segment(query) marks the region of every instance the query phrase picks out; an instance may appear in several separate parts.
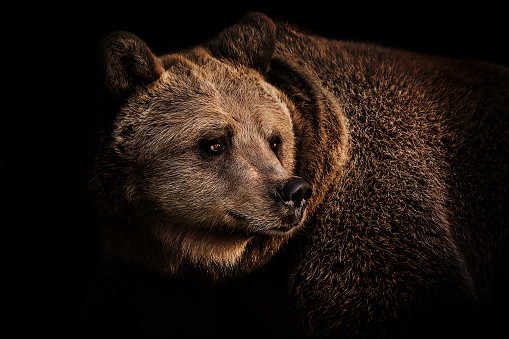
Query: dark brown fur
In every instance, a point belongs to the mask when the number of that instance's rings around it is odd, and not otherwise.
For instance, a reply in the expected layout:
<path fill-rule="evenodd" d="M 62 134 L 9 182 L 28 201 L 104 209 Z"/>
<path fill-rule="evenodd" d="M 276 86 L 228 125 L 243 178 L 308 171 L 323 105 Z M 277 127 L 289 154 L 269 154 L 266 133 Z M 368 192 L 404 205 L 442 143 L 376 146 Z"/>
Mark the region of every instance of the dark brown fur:
<path fill-rule="evenodd" d="M 509 70 L 496 65 L 426 56 L 369 45 L 327 40 L 273 22 L 261 14 L 252 14 L 207 44 L 186 52 L 155 58 L 142 41 L 128 33 L 117 33 L 104 41 L 106 83 L 122 107 L 110 135 L 106 135 L 97 162 L 91 186 L 103 218 L 106 242 L 111 251 L 170 277 L 156 290 L 171 296 L 170 280 L 200 271 L 217 280 L 248 273 L 266 263 L 287 243 L 288 262 L 280 267 L 270 262 L 266 272 L 280 269 L 277 281 L 289 281 L 289 294 L 309 337 L 404 337 L 473 334 L 488 327 L 498 332 L 508 315 L 509 208 L 507 201 L 509 182 Z M 265 192 L 287 180 L 293 174 L 310 181 L 314 191 L 302 224 L 288 232 L 271 231 L 284 218 Z M 183 151 L 191 149 L 215 122 L 226 122 L 236 130 L 230 161 L 218 171 L 218 162 L 201 160 Z M 179 322 L 166 318 L 145 326 L 157 334 L 157 325 L 193 336 L 193 329 L 177 330 Z M 272 154 L 265 144 L 275 132 L 283 139 L 281 153 Z M 230 206 L 250 220 L 247 224 L 226 216 L 221 204 Z M 120 285 L 146 286 L 143 278 L 118 278 Z M 170 314 L 163 310 L 186 302 L 154 307 L 151 312 Z M 278 329 L 284 334 L 291 322 L 298 326 L 291 315 Z M 237 282 L 251 287 L 249 275 Z M 290 304 L 265 300 L 268 306 Z M 205 317 L 195 316 L 198 328 Z"/>

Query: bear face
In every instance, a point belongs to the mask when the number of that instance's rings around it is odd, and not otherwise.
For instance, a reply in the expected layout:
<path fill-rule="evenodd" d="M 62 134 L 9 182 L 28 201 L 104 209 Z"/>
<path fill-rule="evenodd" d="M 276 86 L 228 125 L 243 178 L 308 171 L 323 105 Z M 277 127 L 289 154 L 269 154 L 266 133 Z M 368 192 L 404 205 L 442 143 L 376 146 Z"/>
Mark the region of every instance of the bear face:
<path fill-rule="evenodd" d="M 290 114 L 285 104 L 278 99 L 277 92 L 259 77 L 241 72 L 211 59 L 212 67 L 223 68 L 219 78 L 207 79 L 203 76 L 211 70 L 197 71 L 191 68 L 204 69 L 208 65 L 182 64 L 178 61 L 168 69 L 146 111 L 141 114 L 142 119 L 136 122 L 133 143 L 128 148 L 137 151 L 133 155 L 137 162 L 136 167 L 142 171 L 147 185 L 146 190 L 171 219 L 173 223 L 185 225 L 193 224 L 207 228 L 215 224 L 221 227 L 245 228 L 248 232 L 260 232 L 277 233 L 288 229 L 300 220 L 295 213 L 280 203 L 277 192 L 292 175 L 294 156 L 293 151 L 294 141 Z"/>
<path fill-rule="evenodd" d="M 311 186 L 306 180 L 293 176 L 295 143 L 291 114 L 292 105 L 281 92 L 264 80 L 262 76 L 251 68 L 226 62 L 214 57 L 205 48 L 197 48 L 188 52 L 156 58 L 141 40 L 129 33 L 119 32 L 108 37 L 104 43 L 106 81 L 112 94 L 121 105 L 110 134 L 99 154 L 92 182 L 105 222 L 106 242 L 115 250 L 163 272 L 176 272 L 181 265 L 189 264 L 200 267 L 214 276 L 224 275 L 226 271 L 236 274 L 265 262 L 304 220 L 307 202 L 311 195 Z"/>

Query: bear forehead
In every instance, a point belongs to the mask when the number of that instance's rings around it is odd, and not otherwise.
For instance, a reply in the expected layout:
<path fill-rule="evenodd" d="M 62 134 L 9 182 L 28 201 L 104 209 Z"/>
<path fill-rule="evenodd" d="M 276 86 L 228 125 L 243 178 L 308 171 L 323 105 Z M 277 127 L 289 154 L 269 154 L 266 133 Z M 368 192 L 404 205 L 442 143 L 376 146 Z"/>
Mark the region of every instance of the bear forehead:
<path fill-rule="evenodd" d="M 179 138 L 196 139 L 202 137 L 211 137 L 225 135 L 233 136 L 238 133 L 261 134 L 268 137 L 277 129 L 287 126 L 291 126 L 291 120 L 285 107 L 274 105 L 249 106 L 241 102 L 222 104 L 221 100 L 199 97 L 201 98 L 188 98 L 187 102 L 168 105 L 159 103 L 153 105 L 146 113 L 146 117 L 142 124 L 153 132 L 159 130 L 166 134 L 170 133 L 172 138 Z M 169 99 L 165 98 L 164 103 Z"/>
<path fill-rule="evenodd" d="M 171 64 L 166 60 L 167 68 L 165 73 L 161 79 L 144 115 L 150 120 L 159 123 L 166 121 L 175 126 L 197 126 L 201 129 L 222 129 L 239 125 L 245 126 L 255 124 L 259 126 L 291 123 L 288 109 L 281 99 L 277 90 L 264 81 L 260 75 L 254 72 L 237 68 L 212 58 L 206 62 L 194 62 L 177 54 Z"/>
<path fill-rule="evenodd" d="M 209 103 L 214 100 L 222 106 L 235 105 L 247 106 L 252 105 L 271 105 L 279 102 L 273 88 L 270 88 L 261 75 L 251 69 L 232 65 L 202 53 L 197 57 L 192 53 L 188 59 L 182 55 L 175 55 L 168 61 L 169 56 L 165 58 L 166 71 L 162 79 L 167 92 L 175 99 L 182 101 L 190 99 L 197 99 L 196 101 Z"/>
<path fill-rule="evenodd" d="M 190 145 L 201 139 L 219 137 L 227 135 L 231 137 L 240 136 L 248 143 L 253 137 L 267 139 L 276 133 L 289 142 L 294 137 L 290 113 L 279 92 L 265 81 L 260 75 L 248 70 L 241 70 L 217 60 L 198 63 L 177 55 L 159 81 L 147 91 L 135 98 L 125 107 L 123 117 L 118 121 L 116 134 L 120 135 L 119 140 L 124 140 L 122 131 L 127 130 L 133 131 L 138 137 L 129 139 L 135 141 L 144 149 L 148 147 L 153 150 Z"/>

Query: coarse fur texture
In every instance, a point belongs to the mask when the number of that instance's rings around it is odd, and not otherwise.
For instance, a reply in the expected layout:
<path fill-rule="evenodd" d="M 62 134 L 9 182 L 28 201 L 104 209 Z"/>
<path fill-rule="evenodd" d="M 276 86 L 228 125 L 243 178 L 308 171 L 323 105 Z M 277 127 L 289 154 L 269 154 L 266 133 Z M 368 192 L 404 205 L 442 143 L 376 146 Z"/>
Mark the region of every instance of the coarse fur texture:
<path fill-rule="evenodd" d="M 285 24 L 276 24 L 264 15 L 254 12 L 207 43 L 187 51 L 155 57 L 142 40 L 127 32 L 115 32 L 103 41 L 102 48 L 106 86 L 119 109 L 111 126 L 104 134 L 95 163 L 90 186 L 102 222 L 106 248 L 105 263 L 92 295 L 85 326 L 92 333 L 99 328 L 112 335 L 151 337 L 197 337 L 212 333 L 227 337 L 282 337 L 343 338 L 462 336 L 499 333 L 509 314 L 509 206 L 507 200 L 509 184 L 509 69 L 497 65 L 429 56 L 364 44 L 334 41 L 304 33 Z M 295 192 L 300 192 L 288 200 L 281 191 Z"/>

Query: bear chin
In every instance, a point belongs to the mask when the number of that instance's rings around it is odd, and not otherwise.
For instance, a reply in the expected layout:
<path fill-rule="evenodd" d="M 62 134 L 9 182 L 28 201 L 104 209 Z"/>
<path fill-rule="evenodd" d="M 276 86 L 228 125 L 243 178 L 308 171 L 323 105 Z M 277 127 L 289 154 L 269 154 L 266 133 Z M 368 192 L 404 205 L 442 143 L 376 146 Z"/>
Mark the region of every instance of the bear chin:
<path fill-rule="evenodd" d="M 215 280 L 222 280 L 246 274 L 264 265 L 288 240 L 297 230 L 300 226 L 295 226 L 288 230 L 275 229 L 252 232 L 196 232 L 192 235 L 188 235 L 180 242 L 179 255 L 175 255 L 175 244 L 165 244 L 170 248 L 165 267 L 156 268 L 157 271 L 162 271 L 165 275 L 173 276 L 183 272 L 190 274 L 198 273 L 203 277 Z"/>
<path fill-rule="evenodd" d="M 185 237 L 180 246 L 183 261 L 191 265 L 193 269 L 198 268 L 200 272 L 204 272 L 216 279 L 223 279 L 232 275 L 237 276 L 248 273 L 264 264 L 292 237 L 298 232 L 305 220 L 305 214 L 299 223 L 286 223 L 282 221 L 271 223 L 262 223 L 263 227 L 254 225 L 242 218 L 243 227 L 238 227 L 219 230 L 210 230 L 203 232 L 195 232 Z M 169 270 L 173 275 L 181 268 L 175 267 L 177 269 Z M 168 245 L 174 247 L 173 243 Z"/>

